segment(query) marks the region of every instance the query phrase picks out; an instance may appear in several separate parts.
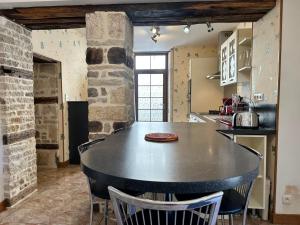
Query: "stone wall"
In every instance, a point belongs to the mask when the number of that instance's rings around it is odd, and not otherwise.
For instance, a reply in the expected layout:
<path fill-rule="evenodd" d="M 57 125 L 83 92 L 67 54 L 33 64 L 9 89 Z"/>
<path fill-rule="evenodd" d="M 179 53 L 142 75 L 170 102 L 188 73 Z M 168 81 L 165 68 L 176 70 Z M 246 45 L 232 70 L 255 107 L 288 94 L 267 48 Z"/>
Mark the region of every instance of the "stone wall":
<path fill-rule="evenodd" d="M 133 64 L 133 26 L 124 12 L 96 12 L 91 14 L 86 14 L 86 26 L 87 44 L 86 61 L 88 65 L 88 90 L 89 112 L 89 134 L 90 139 L 95 139 L 101 134 L 108 134 L 118 128 L 134 121 L 134 87 Z"/>
<path fill-rule="evenodd" d="M 34 99 L 33 101 L 33 72 L 31 32 L 1 16 L 0 19 L 0 120 L 1 122 L 0 127 L 2 135 L 3 146 L 0 149 L 3 149 L 4 185 L 4 196 L 10 204 L 13 204 L 31 192 L 36 188 L 37 181 L 36 176 L 36 161 L 35 138 Z"/>
<path fill-rule="evenodd" d="M 36 132 L 36 140 L 37 158 L 37 162 L 38 166 L 49 167 L 57 167 L 56 162 L 58 157 L 59 143 L 59 88 L 58 86 L 60 70 L 60 63 L 34 63 L 34 88 L 35 110 Z"/>

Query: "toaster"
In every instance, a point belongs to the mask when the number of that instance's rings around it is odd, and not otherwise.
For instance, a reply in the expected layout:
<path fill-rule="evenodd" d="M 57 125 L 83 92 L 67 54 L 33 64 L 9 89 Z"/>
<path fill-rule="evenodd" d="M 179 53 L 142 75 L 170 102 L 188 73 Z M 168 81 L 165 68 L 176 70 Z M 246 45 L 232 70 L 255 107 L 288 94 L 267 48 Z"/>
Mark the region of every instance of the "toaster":
<path fill-rule="evenodd" d="M 232 122 L 232 127 L 235 128 L 258 128 L 259 126 L 259 115 L 256 113 L 250 108 L 248 112 L 238 112 L 233 115 Z"/>

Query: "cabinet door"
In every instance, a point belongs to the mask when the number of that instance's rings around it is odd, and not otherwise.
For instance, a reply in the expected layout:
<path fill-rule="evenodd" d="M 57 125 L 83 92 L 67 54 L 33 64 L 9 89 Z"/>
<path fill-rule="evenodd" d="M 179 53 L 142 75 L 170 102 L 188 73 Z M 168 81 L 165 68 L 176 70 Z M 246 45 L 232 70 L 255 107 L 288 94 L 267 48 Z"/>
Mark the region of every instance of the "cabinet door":
<path fill-rule="evenodd" d="M 229 37 L 227 41 L 228 43 L 228 50 L 229 54 L 228 61 L 228 82 L 226 83 L 233 83 L 237 82 L 237 31 L 236 31 Z"/>
<path fill-rule="evenodd" d="M 228 80 L 228 43 L 226 40 L 221 46 L 221 71 L 220 84 L 221 86 L 226 85 L 226 84 Z"/>

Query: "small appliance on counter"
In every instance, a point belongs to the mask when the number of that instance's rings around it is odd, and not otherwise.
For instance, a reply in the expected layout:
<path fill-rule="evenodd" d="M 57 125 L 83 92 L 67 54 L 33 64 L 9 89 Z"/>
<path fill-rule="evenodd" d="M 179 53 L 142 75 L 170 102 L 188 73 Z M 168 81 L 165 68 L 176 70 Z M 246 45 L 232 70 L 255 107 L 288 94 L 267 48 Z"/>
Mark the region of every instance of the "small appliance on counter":
<path fill-rule="evenodd" d="M 249 128 L 254 129 L 259 127 L 259 117 L 257 113 L 253 111 L 252 107 L 249 107 L 249 111 L 247 112 L 238 112 L 233 115 L 232 123 L 232 127 L 235 128 Z"/>
<path fill-rule="evenodd" d="M 249 101 L 248 107 L 249 107 L 248 111 L 238 111 L 233 115 L 232 122 L 232 127 L 235 128 L 248 128 L 252 129 L 259 128 L 259 116 L 254 110 L 254 103 L 250 98 Z M 246 109 L 246 107 L 242 108 L 245 109 Z M 244 99 L 243 97 L 241 100 Z M 252 104 L 252 106 L 249 105 Z"/>

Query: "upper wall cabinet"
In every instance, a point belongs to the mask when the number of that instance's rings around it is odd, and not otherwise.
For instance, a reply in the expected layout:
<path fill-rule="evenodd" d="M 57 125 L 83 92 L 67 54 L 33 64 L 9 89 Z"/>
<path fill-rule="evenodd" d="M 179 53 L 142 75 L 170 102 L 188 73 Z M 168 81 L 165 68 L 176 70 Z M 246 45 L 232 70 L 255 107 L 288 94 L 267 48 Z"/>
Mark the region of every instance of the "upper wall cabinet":
<path fill-rule="evenodd" d="M 222 86 L 238 82 L 241 82 L 245 80 L 250 80 L 251 62 L 251 57 L 252 35 L 252 29 L 241 29 L 235 31 L 221 46 L 221 59 L 220 63 L 221 73 L 220 85 Z"/>

